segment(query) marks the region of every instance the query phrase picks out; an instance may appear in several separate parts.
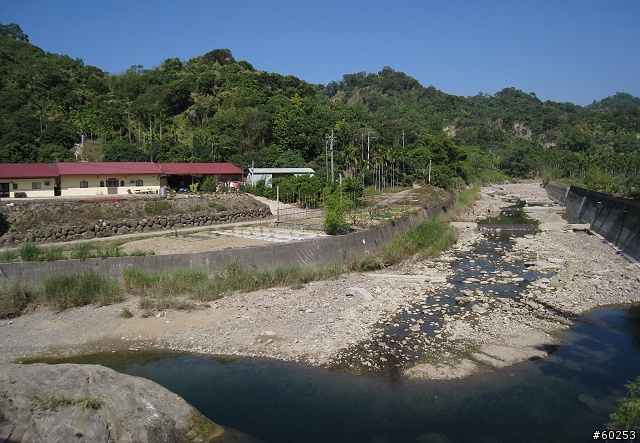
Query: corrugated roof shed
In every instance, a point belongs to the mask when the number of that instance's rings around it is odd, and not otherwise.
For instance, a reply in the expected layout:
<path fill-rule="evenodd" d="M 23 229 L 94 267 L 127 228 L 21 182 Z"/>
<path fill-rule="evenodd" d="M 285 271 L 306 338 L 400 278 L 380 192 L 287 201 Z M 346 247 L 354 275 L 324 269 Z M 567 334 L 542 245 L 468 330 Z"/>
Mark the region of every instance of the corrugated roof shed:
<path fill-rule="evenodd" d="M 242 174 L 243 170 L 230 163 L 161 163 L 159 165 L 162 172 L 168 175 L 184 175 L 201 174 L 206 175 L 229 174 Z"/>
<path fill-rule="evenodd" d="M 53 178 L 59 176 L 59 172 L 57 168 L 57 163 L 50 163 L 48 164 L 0 164 L 0 179 L 23 178 Z"/>
<path fill-rule="evenodd" d="M 249 171 L 258 174 L 279 174 L 277 173 L 286 174 L 312 174 L 316 172 L 311 168 L 250 168 Z"/>
<path fill-rule="evenodd" d="M 161 174 L 158 163 L 148 162 L 69 162 L 67 163 L 57 163 L 61 176 L 76 175 L 125 175 L 148 174 Z"/>

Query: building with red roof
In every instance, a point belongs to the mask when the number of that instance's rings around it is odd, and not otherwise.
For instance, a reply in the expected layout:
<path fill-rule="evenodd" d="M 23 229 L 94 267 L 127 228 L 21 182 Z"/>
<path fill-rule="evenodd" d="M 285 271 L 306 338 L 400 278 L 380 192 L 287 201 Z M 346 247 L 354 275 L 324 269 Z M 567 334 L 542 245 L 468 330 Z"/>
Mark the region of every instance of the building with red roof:
<path fill-rule="evenodd" d="M 0 164 L 0 198 L 5 197 L 15 196 L 15 193 L 25 193 L 29 196 L 37 197 L 54 195 L 59 175 L 56 162 L 49 164 Z"/>
<path fill-rule="evenodd" d="M 16 197 L 15 192 L 26 193 L 26 197 L 39 197 L 59 195 L 66 196 L 82 196 L 114 194 L 158 193 L 161 187 L 183 188 L 208 176 L 214 176 L 219 183 L 242 181 L 244 172 L 230 163 L 174 163 L 136 162 L 59 162 L 50 164 L 0 164 L 0 197 Z"/>
<path fill-rule="evenodd" d="M 230 163 L 162 163 L 158 165 L 167 179 L 166 185 L 171 188 L 178 189 L 186 188 L 195 181 L 197 181 L 195 176 L 215 176 L 218 183 L 225 185 L 236 182 L 241 182 L 243 179 L 243 170 Z"/>

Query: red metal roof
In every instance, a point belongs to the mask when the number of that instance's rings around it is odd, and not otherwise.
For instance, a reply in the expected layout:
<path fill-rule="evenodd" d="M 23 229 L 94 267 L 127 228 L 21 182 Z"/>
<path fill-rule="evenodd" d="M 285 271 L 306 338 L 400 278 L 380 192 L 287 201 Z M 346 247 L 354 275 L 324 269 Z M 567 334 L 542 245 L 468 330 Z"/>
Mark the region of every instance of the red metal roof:
<path fill-rule="evenodd" d="M 148 174 L 161 174 L 158 163 L 148 162 L 66 162 L 64 163 L 57 163 L 61 176 L 70 175 L 125 175 Z"/>
<path fill-rule="evenodd" d="M 148 174 L 187 175 L 197 174 L 208 175 L 242 175 L 244 171 L 230 163 L 165 163 L 161 164 L 152 162 L 59 162 L 50 164 L 0 164 L 0 179 L 23 178 L 49 178 L 61 176 L 86 175 L 129 175 Z"/>
<path fill-rule="evenodd" d="M 53 178 L 59 176 L 59 172 L 57 168 L 57 163 L 51 163 L 49 164 L 0 164 L 0 179 L 40 178 Z"/>
<path fill-rule="evenodd" d="M 243 174 L 243 170 L 230 163 L 161 163 L 159 166 L 163 173 L 169 175 L 182 175 L 201 174 L 205 175 L 228 174 Z"/>

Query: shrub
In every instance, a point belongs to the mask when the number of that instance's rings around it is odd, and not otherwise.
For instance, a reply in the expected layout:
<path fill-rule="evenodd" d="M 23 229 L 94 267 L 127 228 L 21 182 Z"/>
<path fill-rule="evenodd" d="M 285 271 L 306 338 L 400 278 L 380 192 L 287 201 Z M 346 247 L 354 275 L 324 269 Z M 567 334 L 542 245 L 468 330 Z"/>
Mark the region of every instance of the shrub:
<path fill-rule="evenodd" d="M 43 248 L 42 252 L 38 260 L 45 261 L 53 261 L 65 259 L 62 247 L 53 246 L 49 246 L 51 247 Z"/>
<path fill-rule="evenodd" d="M 9 318 L 18 316 L 26 308 L 31 304 L 35 297 L 32 291 L 28 288 L 18 283 L 12 283 L 14 284 L 0 286 L 0 318 Z"/>
<path fill-rule="evenodd" d="M 152 215 L 167 215 L 171 213 L 172 206 L 171 203 L 165 200 L 158 199 L 154 199 L 145 203 L 144 208 L 145 213 Z"/>
<path fill-rule="evenodd" d="M 44 282 L 44 286 L 40 296 L 42 301 L 49 304 L 58 309 L 65 309 L 82 306 L 94 303 L 101 306 L 121 301 L 123 297 L 119 285 L 110 281 L 105 277 L 94 272 L 87 272 L 82 274 L 64 275 L 52 277 Z"/>
<path fill-rule="evenodd" d="M 324 228 L 326 233 L 330 235 L 335 235 L 342 229 L 346 228 L 347 224 L 345 220 L 349 209 L 353 206 L 353 202 L 345 196 L 341 194 L 340 187 L 333 190 L 328 186 L 323 193 L 324 211 L 325 209 Z"/>
<path fill-rule="evenodd" d="M 0 253 L 0 262 L 11 262 L 16 260 L 19 256 L 18 252 L 12 249 L 8 249 Z"/>
<path fill-rule="evenodd" d="M 74 246 L 71 252 L 71 258 L 75 259 L 84 260 L 92 257 L 92 249 L 89 243 L 81 242 Z"/>
<path fill-rule="evenodd" d="M 204 192 L 208 193 L 215 192 L 218 184 L 215 176 L 207 176 L 203 182 L 202 181 L 201 190 Z"/>
<path fill-rule="evenodd" d="M 134 316 L 133 314 L 127 307 L 123 307 L 120 312 L 119 316 L 126 319 L 135 317 Z"/>
<path fill-rule="evenodd" d="M 225 206 L 219 203 L 212 201 L 208 203 L 208 205 L 209 207 L 219 212 L 226 211 L 227 209 Z"/>
<path fill-rule="evenodd" d="M 18 251 L 21 260 L 27 262 L 34 261 L 38 261 L 41 251 L 38 246 L 31 242 L 27 242 L 20 245 Z"/>
<path fill-rule="evenodd" d="M 638 376 L 634 382 L 630 382 L 625 385 L 630 395 L 630 398 L 623 398 L 619 400 L 618 409 L 610 415 L 611 423 L 608 424 L 609 429 L 618 430 L 631 430 L 640 431 L 640 376 Z"/>

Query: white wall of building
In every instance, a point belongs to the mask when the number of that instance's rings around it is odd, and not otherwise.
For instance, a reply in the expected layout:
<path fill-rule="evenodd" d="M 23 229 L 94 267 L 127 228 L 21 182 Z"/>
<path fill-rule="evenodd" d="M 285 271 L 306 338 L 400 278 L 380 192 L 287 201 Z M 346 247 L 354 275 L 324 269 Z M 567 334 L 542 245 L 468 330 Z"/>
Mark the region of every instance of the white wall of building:
<path fill-rule="evenodd" d="M 9 191 L 11 197 L 15 197 L 15 192 L 25 192 L 28 197 L 41 197 L 54 196 L 55 178 L 30 178 L 28 179 L 14 179 L 9 182 Z"/>
<path fill-rule="evenodd" d="M 63 176 L 61 179 L 61 196 L 117 195 L 145 193 L 155 192 L 159 192 L 160 186 L 160 179 L 158 175 L 145 175 L 127 176 L 121 175 L 103 176 L 89 175 L 85 176 L 77 175 L 72 176 Z M 117 186 L 109 187 L 111 179 L 115 179 Z"/>

